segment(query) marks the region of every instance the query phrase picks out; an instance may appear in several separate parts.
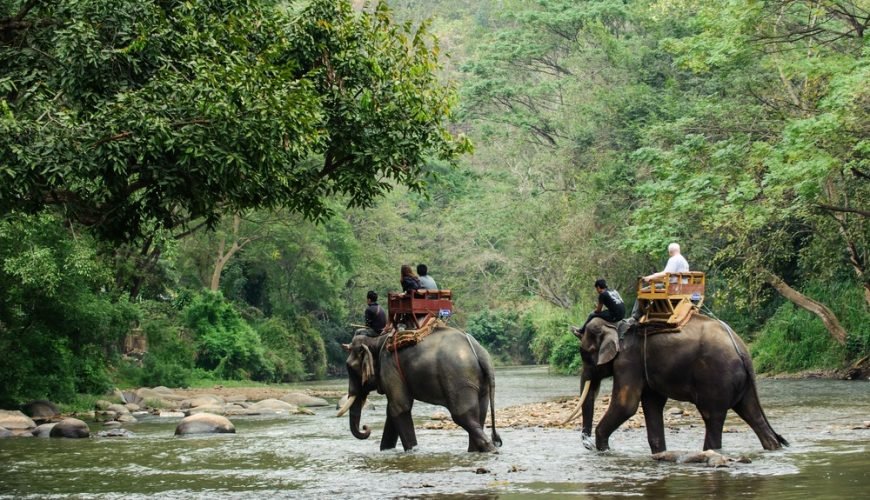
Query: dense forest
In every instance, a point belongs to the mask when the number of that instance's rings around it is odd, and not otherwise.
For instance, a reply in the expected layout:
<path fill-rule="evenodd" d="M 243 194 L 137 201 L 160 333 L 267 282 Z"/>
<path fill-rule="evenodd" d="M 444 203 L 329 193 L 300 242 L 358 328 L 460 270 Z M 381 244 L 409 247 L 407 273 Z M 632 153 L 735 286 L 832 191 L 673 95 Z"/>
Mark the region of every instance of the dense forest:
<path fill-rule="evenodd" d="M 361 323 L 366 291 L 397 290 L 400 265 L 426 263 L 440 287 L 452 289 L 457 312 L 451 321 L 475 336 L 503 363 L 548 363 L 556 370 L 575 373 L 580 363 L 577 342 L 568 329 L 594 308 L 593 280 L 602 276 L 631 303 L 637 277 L 663 268 L 668 242 L 679 242 L 693 269 L 708 273 L 707 307 L 751 343 L 757 370 L 773 372 L 842 367 L 870 354 L 870 277 L 866 268 L 870 235 L 870 48 L 870 4 L 865 0 L 480 0 L 395 0 L 384 3 L 330 1 L 0 0 L 0 405 L 41 397 L 64 401 L 119 385 L 186 385 L 203 380 L 297 381 L 341 373 L 352 323 Z M 125 338 L 146 338 L 147 354 L 125 356 Z"/>

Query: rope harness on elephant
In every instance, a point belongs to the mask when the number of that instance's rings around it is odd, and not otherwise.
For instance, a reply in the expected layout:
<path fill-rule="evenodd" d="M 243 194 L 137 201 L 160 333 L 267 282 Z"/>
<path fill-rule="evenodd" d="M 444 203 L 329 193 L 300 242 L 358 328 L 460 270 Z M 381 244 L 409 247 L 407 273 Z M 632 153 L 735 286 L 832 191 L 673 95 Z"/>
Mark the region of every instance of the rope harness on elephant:
<path fill-rule="evenodd" d="M 392 335 L 393 339 L 393 352 L 397 368 L 401 379 L 403 383 L 407 386 L 407 380 L 403 371 L 400 361 L 399 355 L 398 338 L 399 336 L 395 333 Z"/>

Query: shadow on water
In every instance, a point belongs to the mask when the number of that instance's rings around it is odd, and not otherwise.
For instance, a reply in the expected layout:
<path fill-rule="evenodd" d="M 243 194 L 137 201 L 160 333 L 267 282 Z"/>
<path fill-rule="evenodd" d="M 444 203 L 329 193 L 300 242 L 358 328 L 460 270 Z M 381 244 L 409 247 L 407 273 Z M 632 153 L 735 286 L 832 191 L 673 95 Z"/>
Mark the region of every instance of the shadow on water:
<path fill-rule="evenodd" d="M 361 442 L 350 435 L 347 418 L 335 418 L 334 408 L 315 409 L 315 416 L 233 418 L 238 434 L 179 438 L 172 435 L 178 419 L 148 419 L 128 427 L 136 436 L 124 439 L 95 438 L 84 440 L 0 439 L 0 496 L 13 498 L 130 498 L 163 497 L 202 498 L 321 497 L 384 498 L 526 498 L 546 496 L 593 498 L 644 496 L 662 498 L 762 496 L 771 499 L 864 497 L 870 485 L 870 431 L 852 428 L 870 418 L 870 387 L 864 382 L 761 380 L 760 389 L 763 404 L 775 429 L 794 444 L 790 449 L 764 452 L 753 433 L 733 416 L 726 424 L 740 430 L 723 436 L 724 454 L 749 456 L 752 464 L 736 464 L 726 469 L 711 469 L 692 464 L 659 463 L 650 459 L 644 430 L 619 430 L 611 438 L 612 452 L 598 453 L 583 449 L 578 431 L 539 428 L 499 429 L 505 444 L 498 454 L 466 454 L 467 436 L 462 430 L 427 430 L 418 425 L 418 448 L 411 452 L 377 450 L 384 417 L 384 399 L 374 398 L 375 409 L 364 412 L 362 421 L 372 427 L 372 438 Z M 543 367 L 499 369 L 497 376 L 497 408 L 577 394 L 579 387 L 576 377 L 551 376 Z M 703 427 L 684 427 L 667 431 L 668 449 L 699 451 L 703 441 Z M 441 408 L 418 403 L 413 410 L 418 424 Z M 343 389 L 343 380 L 317 384 L 319 388 Z"/>

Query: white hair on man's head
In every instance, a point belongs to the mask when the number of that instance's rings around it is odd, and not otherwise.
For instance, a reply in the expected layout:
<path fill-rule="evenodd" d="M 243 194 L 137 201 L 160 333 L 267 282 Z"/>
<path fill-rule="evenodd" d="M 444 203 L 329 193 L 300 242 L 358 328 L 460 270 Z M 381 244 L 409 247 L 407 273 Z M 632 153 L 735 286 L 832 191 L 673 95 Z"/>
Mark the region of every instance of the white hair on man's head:
<path fill-rule="evenodd" d="M 668 253 L 670 254 L 675 253 L 679 253 L 680 251 L 680 246 L 679 244 L 674 242 L 668 245 Z"/>

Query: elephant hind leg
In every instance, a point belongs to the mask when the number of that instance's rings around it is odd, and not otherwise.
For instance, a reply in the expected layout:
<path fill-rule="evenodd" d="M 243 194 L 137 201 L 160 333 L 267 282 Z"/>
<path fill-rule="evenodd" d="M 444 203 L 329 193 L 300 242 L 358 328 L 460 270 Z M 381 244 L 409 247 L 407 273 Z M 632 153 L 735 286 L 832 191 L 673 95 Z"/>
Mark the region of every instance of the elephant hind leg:
<path fill-rule="evenodd" d="M 743 397 L 733 408 L 736 413 L 753 429 L 765 450 L 773 450 L 780 449 L 783 445 L 788 447 L 788 442 L 781 436 L 774 431 L 770 425 L 759 403 L 756 391 L 754 387 L 747 391 Z"/>
<path fill-rule="evenodd" d="M 479 416 L 476 410 L 459 414 L 452 413 L 452 418 L 455 423 L 467 431 L 469 438 L 468 452 L 491 452 L 496 451 L 496 447 L 489 439 L 484 432 L 483 427 L 479 421 Z"/>
<path fill-rule="evenodd" d="M 699 410 L 705 423 L 706 434 L 705 432 L 704 450 L 717 450 L 721 449 L 722 433 L 727 410 L 721 411 Z"/>

